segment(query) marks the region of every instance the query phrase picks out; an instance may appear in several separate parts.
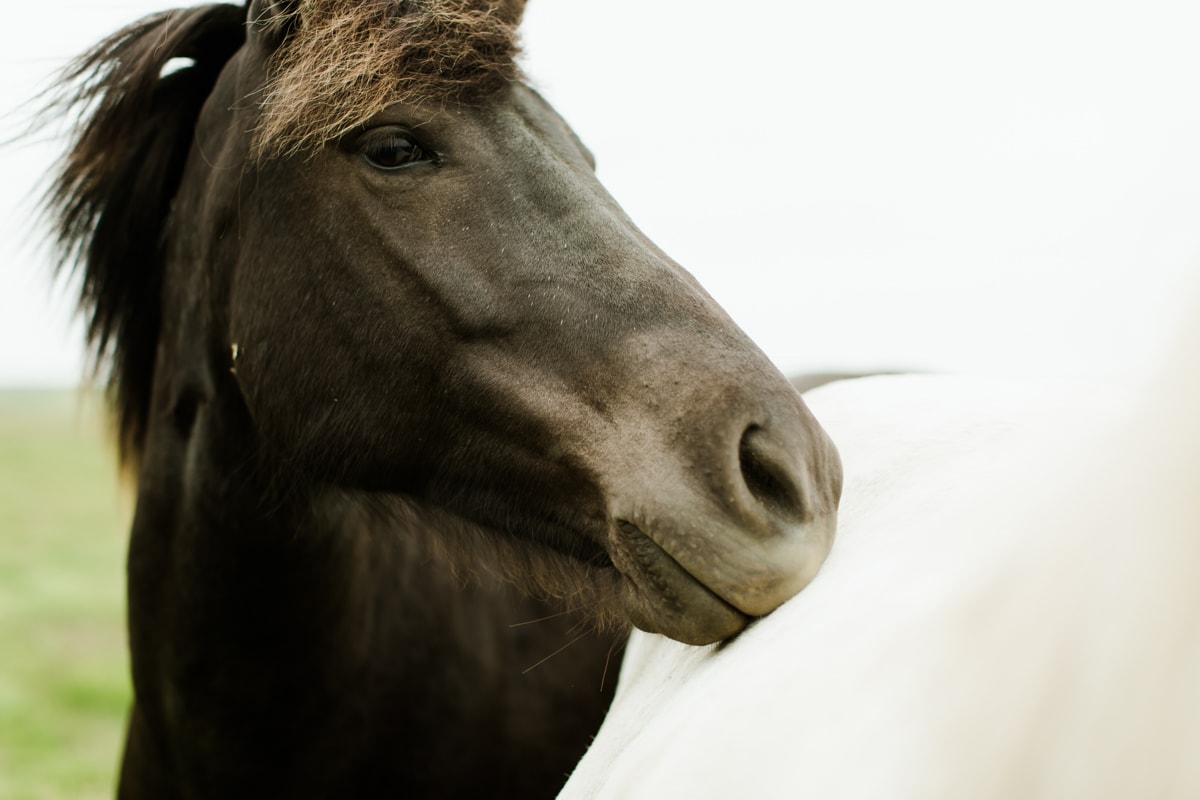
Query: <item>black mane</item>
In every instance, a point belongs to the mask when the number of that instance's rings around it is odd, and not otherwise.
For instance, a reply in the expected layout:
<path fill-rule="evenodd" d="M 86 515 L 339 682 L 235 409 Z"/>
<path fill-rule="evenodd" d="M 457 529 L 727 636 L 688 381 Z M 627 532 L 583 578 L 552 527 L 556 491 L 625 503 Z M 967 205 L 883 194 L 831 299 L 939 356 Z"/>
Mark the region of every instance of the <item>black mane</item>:
<path fill-rule="evenodd" d="M 137 461 L 145 436 L 160 325 L 164 242 L 163 231 L 193 138 L 193 128 L 202 107 L 224 65 L 245 41 L 245 7 L 221 4 L 158 13 L 126 27 L 68 65 L 62 76 L 63 89 L 48 104 L 47 117 L 81 113 L 70 147 L 46 196 L 44 213 L 51 222 L 59 254 L 58 271 L 82 272 L 79 308 L 86 321 L 87 338 L 96 372 L 108 367 L 107 390 L 115 419 L 122 462 Z M 188 59 L 193 63 L 164 75 L 164 70 L 172 59 Z"/>

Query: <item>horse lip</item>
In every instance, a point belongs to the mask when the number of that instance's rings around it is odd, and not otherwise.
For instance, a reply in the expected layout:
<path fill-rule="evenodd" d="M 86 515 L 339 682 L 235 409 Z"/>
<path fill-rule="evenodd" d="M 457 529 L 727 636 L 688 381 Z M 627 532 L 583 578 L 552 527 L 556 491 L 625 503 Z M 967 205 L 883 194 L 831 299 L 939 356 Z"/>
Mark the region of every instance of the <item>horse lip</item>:
<path fill-rule="evenodd" d="M 697 578 L 640 528 L 627 520 L 616 520 L 616 526 L 626 547 L 621 548 L 637 571 L 622 569 L 621 562 L 616 565 L 634 587 L 639 601 L 631 610 L 634 623 L 643 629 L 664 634 L 689 644 L 705 644 L 728 639 L 743 630 L 753 619 Z"/>
<path fill-rule="evenodd" d="M 661 594 L 665 583 L 655 575 L 665 574 L 672 580 L 665 584 L 666 600 L 673 600 L 670 593 L 678 589 L 688 601 L 700 603 L 699 610 L 689 607 L 684 612 L 677 601 L 673 610 L 660 600 L 655 607 L 675 619 L 702 612 L 716 599 L 744 619 L 765 616 L 809 586 L 828 556 L 836 531 L 836 515 L 820 513 L 807 523 L 785 522 L 747 529 L 703 515 L 658 513 L 652 516 L 635 512 L 636 516 L 612 514 L 610 555 L 616 568 L 645 595 Z M 699 596 L 699 587 L 710 600 Z M 672 632 L 657 630 L 677 639 Z M 669 503 L 675 509 L 680 503 Z"/>

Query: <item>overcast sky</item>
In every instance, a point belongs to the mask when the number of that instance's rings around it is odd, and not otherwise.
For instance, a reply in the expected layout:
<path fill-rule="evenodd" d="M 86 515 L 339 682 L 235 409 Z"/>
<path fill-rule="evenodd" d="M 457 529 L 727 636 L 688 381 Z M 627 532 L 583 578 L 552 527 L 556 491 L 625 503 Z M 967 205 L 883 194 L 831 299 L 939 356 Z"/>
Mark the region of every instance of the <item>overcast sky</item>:
<path fill-rule="evenodd" d="M 819 2 L 674 0 L 531 0 L 526 22 L 527 71 L 598 156 L 602 179 L 645 231 L 692 272 L 785 371 L 890 368 L 1114 375 L 1135 367 L 1166 333 L 1200 264 L 1200 9 L 1194 0 L 1145 0 L 1136 4 L 1070 0 L 1020 0 L 990 5 L 942 0 Z M 54 159 L 52 146 L 30 146 L 0 150 L 0 385 L 70 384 L 81 374 L 80 334 L 67 328 L 71 302 L 53 288 L 30 233 L 31 188 Z M 70 0 L 53 5 L 14 4 L 0 33 L 0 108 L 12 110 L 63 60 L 121 25 L 165 5 L 144 0 Z"/>

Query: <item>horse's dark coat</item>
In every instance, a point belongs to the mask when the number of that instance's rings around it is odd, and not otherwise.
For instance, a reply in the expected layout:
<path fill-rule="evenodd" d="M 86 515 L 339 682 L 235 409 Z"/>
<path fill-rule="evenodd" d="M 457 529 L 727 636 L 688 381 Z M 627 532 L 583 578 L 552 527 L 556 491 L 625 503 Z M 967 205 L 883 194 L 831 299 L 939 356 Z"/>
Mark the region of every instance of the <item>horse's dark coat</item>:
<path fill-rule="evenodd" d="M 645 240 L 593 178 L 589 156 L 556 114 L 530 89 L 512 80 L 473 95 L 395 104 L 317 151 L 287 155 L 252 148 L 271 55 L 289 33 L 269 21 L 289 3 L 209 5 L 149 18 L 106 41 L 72 68 L 68 101 L 90 108 L 49 203 L 68 262 L 80 263 L 90 341 L 109 362 L 122 451 L 138 476 L 129 556 L 129 625 L 135 693 L 120 787 L 122 797 L 533 797 L 553 795 L 599 725 L 615 681 L 609 661 L 619 634 L 594 632 L 585 619 L 627 620 L 692 643 L 724 639 L 804 586 L 827 552 L 840 485 L 837 455 L 796 394 L 686 273 Z M 385 142 L 417 140 L 431 156 L 389 173 L 368 162 L 382 130 Z M 165 74 L 167 61 L 183 57 L 193 65 Z"/>

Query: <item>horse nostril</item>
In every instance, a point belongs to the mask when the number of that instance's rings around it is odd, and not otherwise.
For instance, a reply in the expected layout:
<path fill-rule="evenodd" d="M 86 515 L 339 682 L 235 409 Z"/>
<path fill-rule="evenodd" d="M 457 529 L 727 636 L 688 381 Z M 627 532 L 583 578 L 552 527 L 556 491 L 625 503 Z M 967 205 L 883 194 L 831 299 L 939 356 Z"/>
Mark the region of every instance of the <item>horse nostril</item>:
<path fill-rule="evenodd" d="M 751 495 L 765 508 L 776 515 L 798 521 L 803 521 L 808 517 L 798 484 L 800 476 L 796 475 L 785 450 L 771 440 L 767 432 L 757 425 L 751 425 L 743 434 L 739 444 L 739 463 L 743 480 Z"/>

